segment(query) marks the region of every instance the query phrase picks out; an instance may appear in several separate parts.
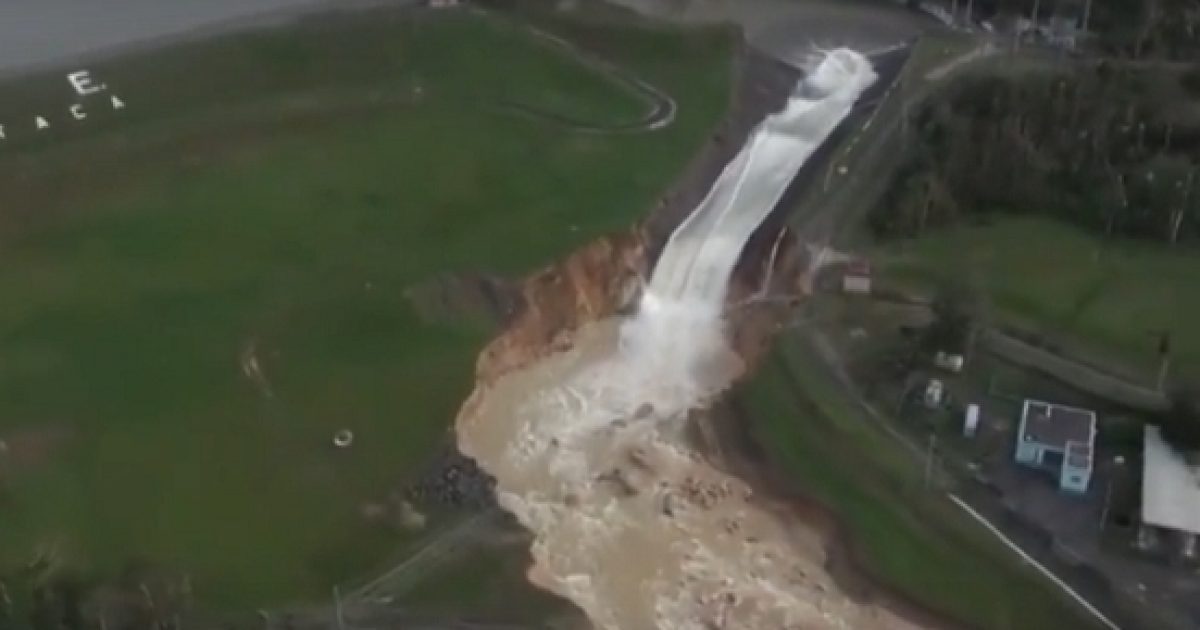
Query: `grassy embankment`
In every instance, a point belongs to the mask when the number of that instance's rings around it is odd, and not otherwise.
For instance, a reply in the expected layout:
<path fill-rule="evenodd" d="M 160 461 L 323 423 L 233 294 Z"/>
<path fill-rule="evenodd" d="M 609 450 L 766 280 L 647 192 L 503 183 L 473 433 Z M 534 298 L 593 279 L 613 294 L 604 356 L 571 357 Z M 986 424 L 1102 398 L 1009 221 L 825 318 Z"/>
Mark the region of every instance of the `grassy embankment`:
<path fill-rule="evenodd" d="M 1200 329 L 1192 324 L 1200 311 L 1200 286 L 1194 275 L 1200 267 L 1200 255 L 1182 245 L 1173 251 L 1161 245 L 1118 240 L 1105 242 L 1101 237 L 1049 219 L 1008 217 L 984 226 L 969 226 L 937 230 L 913 241 L 889 245 L 878 250 L 884 275 L 906 283 L 930 286 L 943 279 L 965 280 L 981 289 L 998 319 L 1066 341 L 1068 351 L 1075 347 L 1088 356 L 1119 365 L 1151 382 L 1157 367 L 1158 333 L 1171 331 L 1175 366 L 1183 378 L 1200 377 Z"/>
<path fill-rule="evenodd" d="M 977 628 L 989 630 L 1057 630 L 1063 628 L 1087 628 L 1089 623 L 1037 573 L 1018 565 L 1013 556 L 988 534 L 935 492 L 924 489 L 921 466 L 877 425 L 867 420 L 838 393 L 839 386 L 804 353 L 798 339 L 784 338 L 772 358 L 739 395 L 753 420 L 757 441 L 765 447 L 770 460 L 804 495 L 831 509 L 844 524 L 862 568 L 878 581 L 920 605 Z"/>
<path fill-rule="evenodd" d="M 635 120 L 646 106 L 625 89 L 507 23 L 465 13 L 434 14 L 384 10 L 365 15 L 329 17 L 274 31 L 240 35 L 99 63 L 89 69 L 129 106 L 113 113 L 104 95 L 87 97 L 88 121 L 69 122 L 65 108 L 75 100 L 61 74 L 25 79 L 3 86 L 8 140 L 0 145 L 0 436 L 6 440 L 0 568 L 13 567 L 48 549 L 67 566 L 109 574 L 135 557 L 190 571 L 200 601 L 225 609 L 327 595 L 329 585 L 369 571 L 403 539 L 362 521 L 360 503 L 385 495 L 432 452 L 470 386 L 474 357 L 488 332 L 470 327 L 420 321 L 402 295 L 406 287 L 445 270 L 518 273 L 551 260 L 598 232 L 623 226 L 642 214 L 703 141 L 727 105 L 732 39 L 724 32 L 608 27 L 594 36 L 629 42 L 616 60 L 675 95 L 681 107 L 675 125 L 661 132 L 610 136 L 572 133 L 554 124 L 507 113 L 495 104 L 506 99 L 597 122 Z M 242 374 L 241 360 L 253 349 L 271 395 Z M 329 436 L 342 426 L 356 431 L 354 447 L 335 452 Z M 52 129 L 39 135 L 26 128 L 39 112 L 51 116 Z"/>

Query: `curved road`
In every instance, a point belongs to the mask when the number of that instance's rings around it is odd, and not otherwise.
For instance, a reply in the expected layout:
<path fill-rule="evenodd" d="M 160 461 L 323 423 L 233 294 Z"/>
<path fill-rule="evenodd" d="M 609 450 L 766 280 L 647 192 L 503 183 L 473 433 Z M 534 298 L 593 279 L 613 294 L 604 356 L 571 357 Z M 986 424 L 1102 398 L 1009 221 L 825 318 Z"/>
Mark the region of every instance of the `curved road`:
<path fill-rule="evenodd" d="M 646 112 L 639 118 L 631 121 L 611 123 L 602 123 L 571 118 L 536 106 L 513 101 L 505 102 L 501 104 L 518 112 L 566 125 L 577 131 L 610 133 L 651 131 L 667 127 L 674 121 L 677 110 L 677 103 L 669 94 L 621 67 L 584 50 L 572 43 L 554 34 L 530 25 L 523 25 L 528 32 L 582 64 L 601 74 L 606 75 L 611 81 L 642 100 L 646 105 Z"/>

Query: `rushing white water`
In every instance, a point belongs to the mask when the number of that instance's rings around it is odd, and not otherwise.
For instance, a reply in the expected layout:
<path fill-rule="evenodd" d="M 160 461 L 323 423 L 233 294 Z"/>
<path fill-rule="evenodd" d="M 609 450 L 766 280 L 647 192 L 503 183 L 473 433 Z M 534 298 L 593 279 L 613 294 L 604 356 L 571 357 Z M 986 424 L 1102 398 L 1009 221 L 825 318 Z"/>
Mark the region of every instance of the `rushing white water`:
<path fill-rule="evenodd" d="M 728 279 L 747 240 L 778 203 L 788 185 L 811 155 L 845 117 L 861 94 L 876 78 L 868 60 L 854 51 L 839 49 L 827 54 L 810 74 L 800 83 L 782 111 L 769 117 L 754 131 L 741 151 L 724 170 L 704 200 L 673 234 L 654 270 L 649 290 L 659 298 L 718 309 L 723 305 Z"/>
<path fill-rule="evenodd" d="M 858 98 L 877 78 L 868 59 L 849 49 L 837 49 L 821 57 L 809 74 L 796 87 L 782 111 L 766 118 L 751 134 L 740 152 L 724 169 L 704 199 L 672 235 L 654 269 L 637 318 L 626 327 L 625 347 L 639 365 L 651 365 L 650 375 L 685 373 L 712 351 L 722 331 L 720 323 L 730 276 L 749 238 L 772 211 L 805 162 L 848 114 Z"/>
<path fill-rule="evenodd" d="M 672 237 L 658 263 L 635 317 L 616 326 L 606 321 L 578 331 L 573 349 L 504 376 L 475 394 L 457 424 L 460 448 L 497 478 L 498 500 L 534 534 L 532 581 L 573 601 L 604 630 L 822 628 L 908 628 L 904 622 L 840 595 L 821 566 L 820 540 L 784 528 L 743 483 L 725 474 L 687 449 L 681 430 L 689 410 L 705 406 L 742 368 L 723 333 L 722 314 L 730 275 L 751 233 L 768 215 L 805 161 L 846 115 L 875 77 L 868 60 L 850 50 L 836 50 L 822 57 L 780 113 L 767 117 L 718 179 L 707 197 Z"/>

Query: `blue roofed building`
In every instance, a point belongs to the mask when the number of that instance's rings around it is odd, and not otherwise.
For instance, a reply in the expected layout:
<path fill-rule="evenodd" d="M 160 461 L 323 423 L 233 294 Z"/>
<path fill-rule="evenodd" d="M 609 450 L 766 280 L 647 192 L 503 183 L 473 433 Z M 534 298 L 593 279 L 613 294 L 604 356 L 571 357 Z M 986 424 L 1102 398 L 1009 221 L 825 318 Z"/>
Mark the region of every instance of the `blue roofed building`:
<path fill-rule="evenodd" d="M 1048 471 L 1057 479 L 1059 489 L 1065 492 L 1081 494 L 1087 491 L 1093 472 L 1095 438 L 1097 433 L 1097 419 L 1094 411 L 1033 400 L 1026 400 L 1023 405 L 1015 452 L 1015 461 L 1023 465 Z"/>

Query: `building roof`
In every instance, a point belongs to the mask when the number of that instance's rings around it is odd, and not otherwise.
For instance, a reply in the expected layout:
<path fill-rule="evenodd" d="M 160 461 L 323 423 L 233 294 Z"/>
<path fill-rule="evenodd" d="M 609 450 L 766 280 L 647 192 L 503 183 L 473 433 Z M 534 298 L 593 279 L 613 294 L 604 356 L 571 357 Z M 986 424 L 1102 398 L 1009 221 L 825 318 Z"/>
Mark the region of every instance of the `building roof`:
<path fill-rule="evenodd" d="M 1188 464 L 1180 454 L 1165 443 L 1158 427 L 1147 425 L 1144 432 L 1144 463 L 1142 509 L 1142 521 L 1147 524 L 1192 533 L 1200 533 L 1200 468 Z"/>
<path fill-rule="evenodd" d="M 856 259 L 849 262 L 846 267 L 846 275 L 865 276 L 871 275 L 871 264 L 869 260 L 863 259 Z"/>
<path fill-rule="evenodd" d="M 1091 444 L 1083 442 L 1069 441 L 1066 446 L 1065 461 L 1066 465 L 1078 469 L 1091 469 L 1093 460 L 1093 450 Z"/>
<path fill-rule="evenodd" d="M 1090 460 L 1090 448 L 1094 439 L 1096 418 L 1095 413 L 1089 410 L 1048 403 L 1034 400 L 1026 400 L 1023 410 L 1022 421 L 1022 439 L 1026 441 L 1035 441 L 1046 446 L 1066 451 L 1069 443 L 1076 443 L 1088 447 L 1086 454 Z M 1082 454 L 1080 447 L 1073 447 L 1071 452 Z"/>

